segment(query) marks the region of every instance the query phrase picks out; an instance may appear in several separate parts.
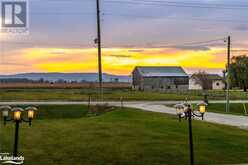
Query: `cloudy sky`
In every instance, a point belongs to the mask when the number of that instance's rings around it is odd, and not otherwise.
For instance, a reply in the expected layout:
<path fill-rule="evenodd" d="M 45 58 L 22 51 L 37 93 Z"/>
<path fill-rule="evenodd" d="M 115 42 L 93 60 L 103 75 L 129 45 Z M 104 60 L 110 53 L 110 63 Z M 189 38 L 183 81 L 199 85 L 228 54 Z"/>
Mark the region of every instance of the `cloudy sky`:
<path fill-rule="evenodd" d="M 101 0 L 101 16 L 103 48 L 103 69 L 105 73 L 122 74 L 129 74 L 135 66 L 183 66 L 189 73 L 198 70 L 207 70 L 210 72 L 219 72 L 224 69 L 226 61 L 226 46 L 225 39 L 229 34 L 232 38 L 232 55 L 242 55 L 248 53 L 248 24 L 247 20 L 248 10 L 248 2 L 245 0 L 193 0 L 124 0 Z M 4 74 L 30 72 L 97 72 L 97 53 L 94 41 L 96 37 L 96 7 L 95 0 L 30 0 L 30 8 L 29 12 L 30 24 L 30 30 L 28 35 L 22 35 L 0 34 L 0 74 Z"/>

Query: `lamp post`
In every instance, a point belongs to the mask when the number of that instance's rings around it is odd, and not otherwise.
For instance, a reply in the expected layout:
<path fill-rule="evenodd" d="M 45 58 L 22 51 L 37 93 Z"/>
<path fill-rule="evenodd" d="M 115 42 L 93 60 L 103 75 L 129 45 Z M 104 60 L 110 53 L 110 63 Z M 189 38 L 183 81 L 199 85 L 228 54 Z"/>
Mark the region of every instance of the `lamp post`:
<path fill-rule="evenodd" d="M 36 110 L 37 112 L 37 108 L 35 107 L 28 107 L 24 109 L 19 107 L 12 108 L 9 106 L 1 106 L 0 109 L 2 111 L 2 115 L 4 119 L 4 125 L 6 125 L 6 122 L 10 121 L 14 121 L 15 123 L 15 131 L 14 144 L 13 155 L 14 157 L 18 156 L 18 149 L 19 131 L 19 126 L 21 122 L 28 122 L 31 127 L 32 118 L 33 120 L 35 112 Z M 27 119 L 23 117 L 23 112 L 27 112 Z M 10 112 L 12 112 L 11 114 L 10 116 Z"/>
<path fill-rule="evenodd" d="M 192 117 L 201 117 L 202 121 L 204 119 L 204 115 L 206 111 L 206 103 L 199 103 L 201 104 L 197 104 L 198 108 L 197 110 L 193 111 L 190 104 L 179 104 L 175 105 L 177 115 L 179 116 L 179 121 L 181 121 L 181 118 L 185 117 L 185 119 L 188 119 L 189 138 L 190 158 L 190 164 L 193 165 L 194 165 L 194 157 L 193 144 L 193 140 L 192 123 Z M 183 111 L 184 109 L 184 116 L 182 116 L 183 112 Z M 183 106 L 184 108 L 181 107 Z"/>

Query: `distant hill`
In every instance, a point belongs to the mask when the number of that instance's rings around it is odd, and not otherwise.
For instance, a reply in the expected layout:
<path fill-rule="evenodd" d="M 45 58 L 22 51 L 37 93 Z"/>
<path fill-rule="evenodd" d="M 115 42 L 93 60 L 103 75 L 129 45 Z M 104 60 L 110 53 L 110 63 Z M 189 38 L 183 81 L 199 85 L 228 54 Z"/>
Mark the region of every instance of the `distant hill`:
<path fill-rule="evenodd" d="M 72 81 L 83 82 L 81 81 L 90 82 L 97 82 L 98 80 L 98 73 L 24 73 L 22 74 L 4 75 L 0 75 L 0 79 L 27 79 L 36 81 L 42 79 L 48 81 L 54 82 L 59 80 Z M 106 82 L 117 82 L 115 81 L 122 82 L 131 82 L 131 77 L 127 76 L 123 76 L 117 75 L 108 74 L 104 73 L 103 76 L 103 81 Z"/>

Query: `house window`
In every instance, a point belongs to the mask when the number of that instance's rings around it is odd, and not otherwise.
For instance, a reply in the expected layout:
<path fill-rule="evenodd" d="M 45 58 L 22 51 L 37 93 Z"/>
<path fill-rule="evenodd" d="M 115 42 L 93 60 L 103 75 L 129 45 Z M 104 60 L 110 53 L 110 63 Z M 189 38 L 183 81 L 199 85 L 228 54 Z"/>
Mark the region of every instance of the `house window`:
<path fill-rule="evenodd" d="M 175 87 L 177 90 L 178 86 L 178 85 L 176 85 Z"/>
<path fill-rule="evenodd" d="M 167 89 L 171 89 L 171 87 L 169 86 L 167 86 Z"/>
<path fill-rule="evenodd" d="M 218 81 L 216 84 L 216 86 L 219 86 L 220 85 Z"/>

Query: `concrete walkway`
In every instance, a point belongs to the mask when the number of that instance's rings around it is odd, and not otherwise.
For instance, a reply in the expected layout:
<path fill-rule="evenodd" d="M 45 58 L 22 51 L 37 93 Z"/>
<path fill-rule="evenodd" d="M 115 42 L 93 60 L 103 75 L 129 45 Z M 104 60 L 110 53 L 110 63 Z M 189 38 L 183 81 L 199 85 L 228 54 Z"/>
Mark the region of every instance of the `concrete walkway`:
<path fill-rule="evenodd" d="M 170 107 L 164 106 L 167 104 L 172 104 L 181 103 L 178 101 L 131 101 L 129 102 L 125 102 L 122 104 L 126 107 L 141 109 L 141 110 L 148 111 L 163 113 L 169 114 L 176 115 L 175 109 Z M 248 129 L 248 117 L 244 116 L 231 115 L 208 112 L 205 115 L 205 121 L 215 123 L 227 125 L 234 126 L 244 129 Z M 0 105 L 73 105 L 88 104 L 88 102 L 84 102 L 60 101 L 42 101 L 38 102 L 0 102 Z M 109 105 L 116 106 L 121 106 L 121 102 L 109 101 L 107 102 L 93 102 L 90 104 L 108 103 Z M 242 102 L 248 103 L 248 100 L 244 101 L 240 100 L 236 101 L 231 101 L 231 103 L 244 103 Z M 225 103 L 225 101 L 210 101 L 210 103 Z M 198 103 L 202 101 L 200 101 L 189 101 L 189 103 Z"/>

